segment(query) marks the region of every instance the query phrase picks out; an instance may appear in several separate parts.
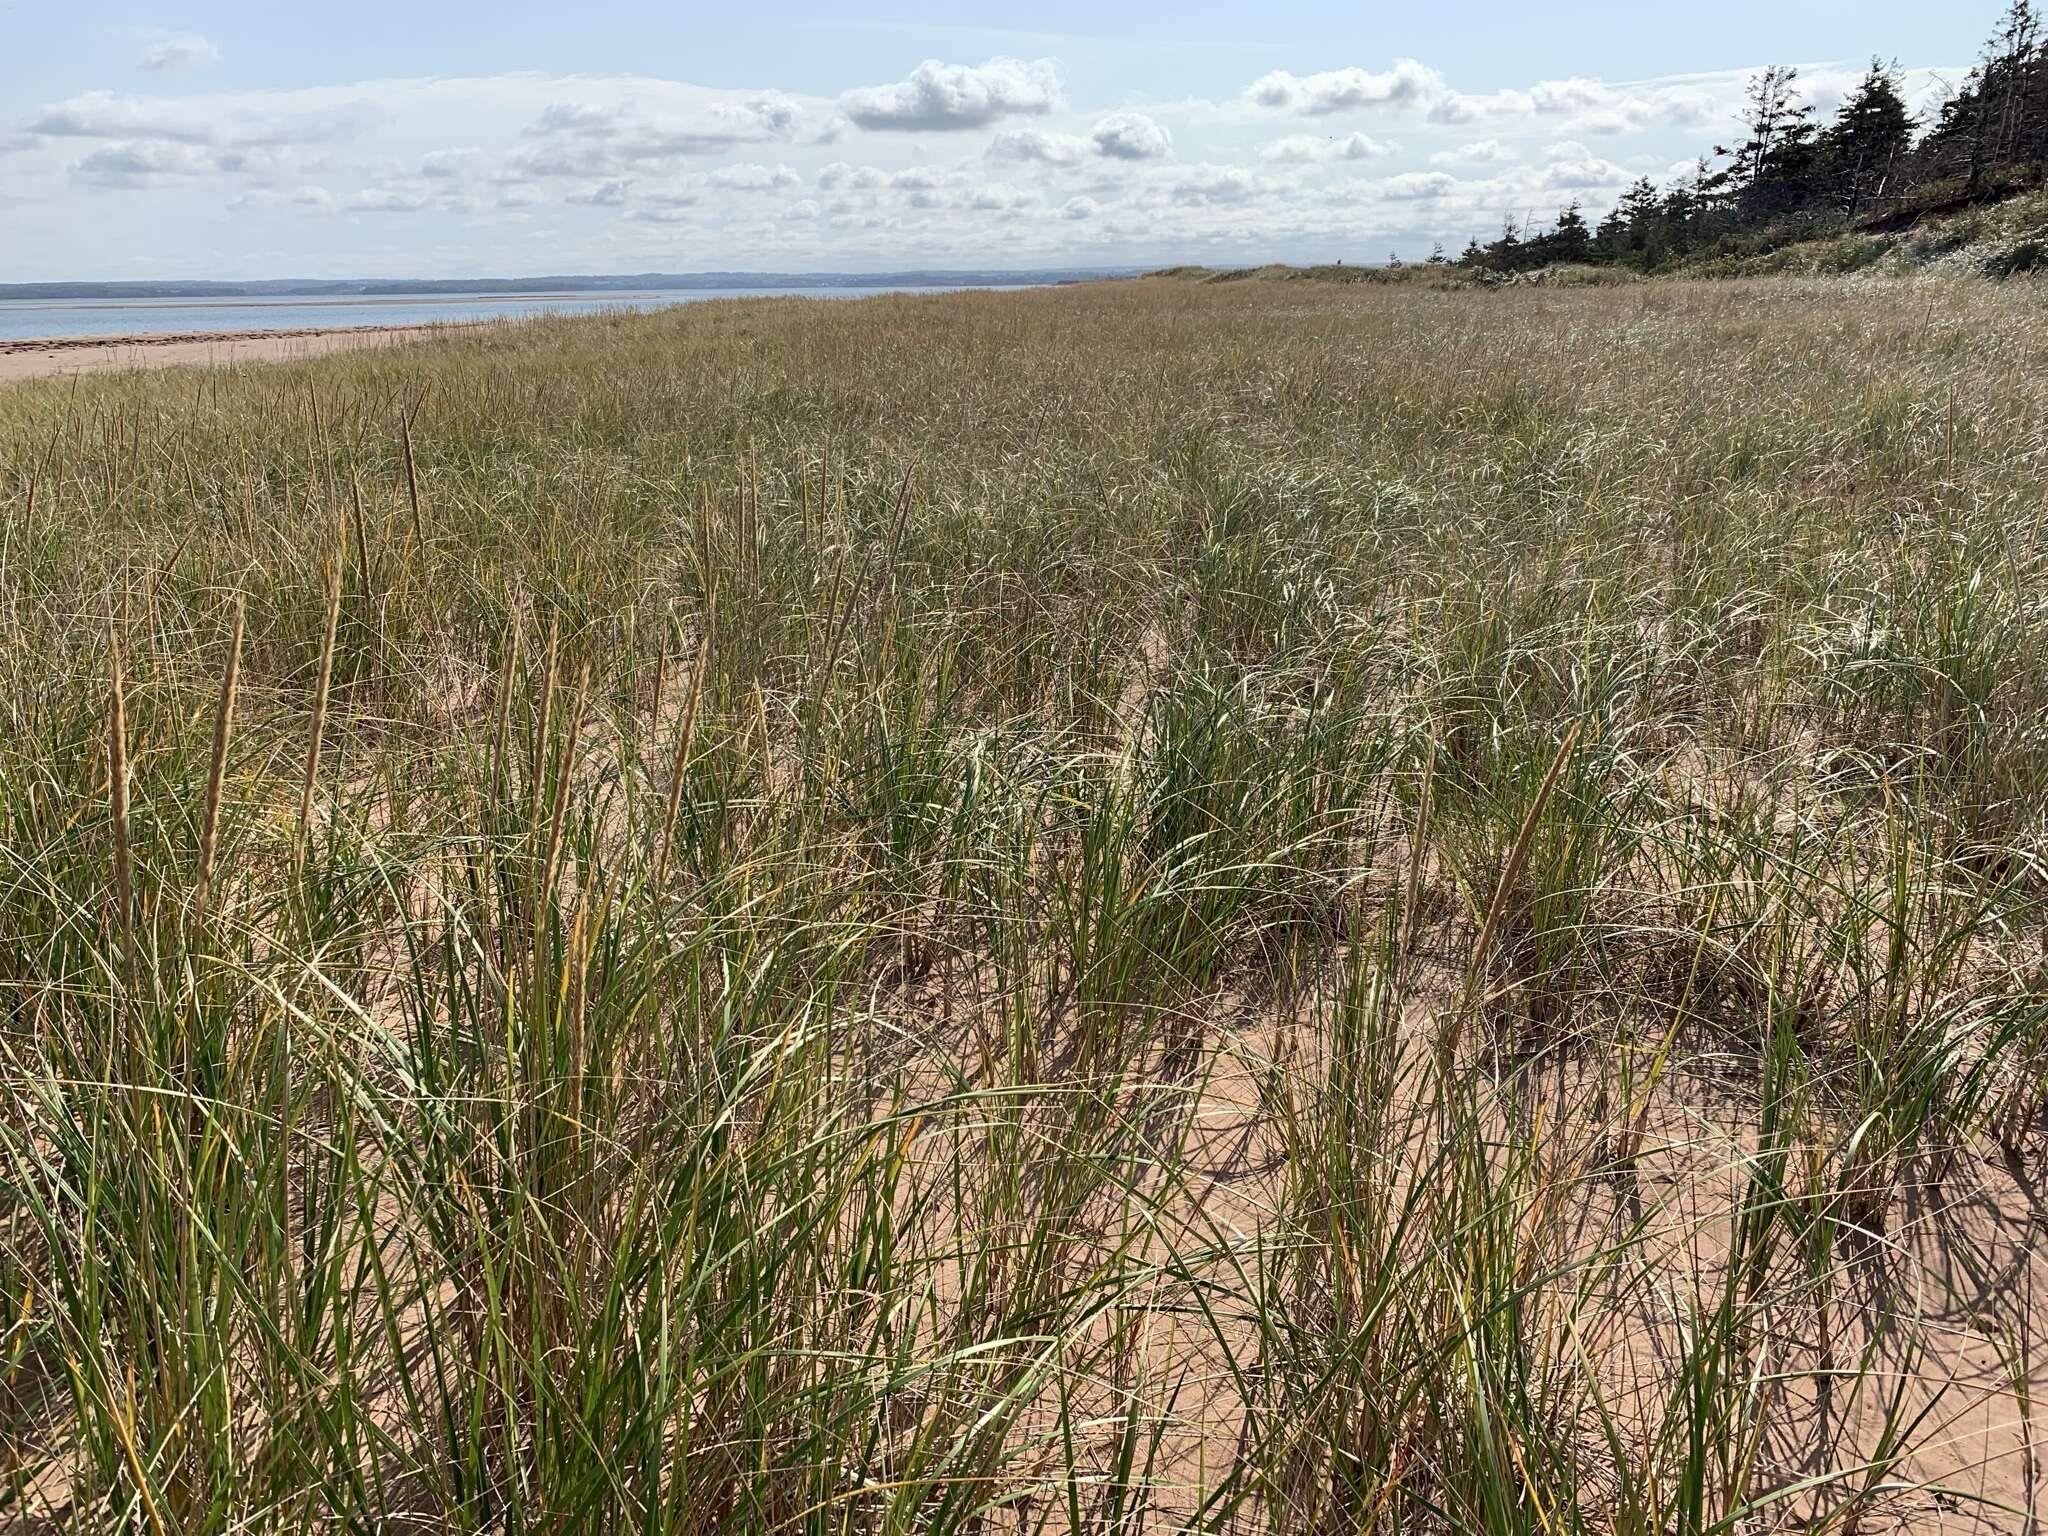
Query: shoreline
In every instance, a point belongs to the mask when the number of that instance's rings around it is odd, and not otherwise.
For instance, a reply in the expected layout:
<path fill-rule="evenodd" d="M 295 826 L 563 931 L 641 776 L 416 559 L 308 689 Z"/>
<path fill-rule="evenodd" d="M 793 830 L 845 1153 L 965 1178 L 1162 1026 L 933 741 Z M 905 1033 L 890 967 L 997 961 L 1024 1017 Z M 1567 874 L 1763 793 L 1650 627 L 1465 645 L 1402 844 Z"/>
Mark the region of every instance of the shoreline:
<path fill-rule="evenodd" d="M 381 344 L 395 344 L 474 330 L 521 325 L 550 316 L 530 313 L 447 320 L 431 319 L 395 324 L 324 325 L 250 329 L 194 329 L 0 338 L 0 386 L 29 378 L 182 365 L 288 360 Z M 958 292 L 1025 292 L 1052 286 L 1019 284 L 999 290 L 905 289 L 846 290 L 846 300 L 892 297 L 919 297 Z M 703 301 L 728 300 L 817 302 L 817 294 L 791 293 L 706 294 Z M 665 305 L 635 312 L 650 314 L 679 306 Z"/>
<path fill-rule="evenodd" d="M 471 305 L 487 303 L 592 302 L 657 298 L 664 295 L 654 290 L 585 291 L 555 291 L 473 294 L 467 293 L 433 294 L 280 295 L 178 298 L 174 297 L 3 300 L 7 303 L 108 311 L 166 309 L 240 308 L 334 308 L 392 305 Z"/>
<path fill-rule="evenodd" d="M 289 360 L 382 344 L 397 344 L 500 323 L 491 320 L 408 325 L 302 327 L 278 330 L 202 331 L 188 330 L 108 336 L 76 335 L 0 341 L 0 384 L 37 377 L 180 365 Z"/>

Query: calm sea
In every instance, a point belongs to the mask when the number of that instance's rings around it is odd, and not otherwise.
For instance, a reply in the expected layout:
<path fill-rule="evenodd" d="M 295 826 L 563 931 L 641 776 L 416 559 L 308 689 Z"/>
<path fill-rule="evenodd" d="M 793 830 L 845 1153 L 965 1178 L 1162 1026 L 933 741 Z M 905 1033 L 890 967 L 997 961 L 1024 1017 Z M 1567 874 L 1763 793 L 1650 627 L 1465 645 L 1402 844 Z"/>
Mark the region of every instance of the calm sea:
<path fill-rule="evenodd" d="M 77 336 L 391 326 L 658 309 L 695 301 L 749 297 L 853 298 L 886 291 L 947 291 L 939 288 L 897 289 L 833 287 L 670 291 L 666 292 L 512 296 L 500 295 L 437 295 L 430 298 L 192 300 L 0 300 L 0 341 Z"/>

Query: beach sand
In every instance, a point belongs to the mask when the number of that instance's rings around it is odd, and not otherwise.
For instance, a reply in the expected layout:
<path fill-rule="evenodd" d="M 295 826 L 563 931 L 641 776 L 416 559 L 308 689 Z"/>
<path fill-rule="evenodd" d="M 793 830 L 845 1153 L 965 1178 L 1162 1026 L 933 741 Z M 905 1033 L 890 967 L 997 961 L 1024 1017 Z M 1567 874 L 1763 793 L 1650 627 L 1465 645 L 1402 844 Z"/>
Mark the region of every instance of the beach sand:
<path fill-rule="evenodd" d="M 330 328 L 306 328 L 267 332 L 178 332 L 101 337 L 89 336 L 0 341 L 0 383 L 49 374 L 76 374 L 131 368 L 289 360 L 355 348 L 418 340 L 465 326 L 441 326 Z"/>

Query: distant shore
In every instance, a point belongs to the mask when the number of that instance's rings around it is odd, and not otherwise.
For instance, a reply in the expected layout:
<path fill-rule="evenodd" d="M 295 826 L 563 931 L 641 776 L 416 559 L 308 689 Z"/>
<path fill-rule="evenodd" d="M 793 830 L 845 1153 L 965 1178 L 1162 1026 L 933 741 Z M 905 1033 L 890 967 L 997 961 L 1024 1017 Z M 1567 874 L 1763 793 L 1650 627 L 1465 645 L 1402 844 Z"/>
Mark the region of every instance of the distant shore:
<path fill-rule="evenodd" d="M 353 306 L 408 305 L 457 305 L 484 302 L 549 302 L 606 303 L 668 297 L 660 292 L 623 290 L 616 292 L 523 292 L 496 294 L 432 294 L 317 296 L 284 295 L 165 297 L 121 297 L 66 299 L 30 299 L 6 301 L 23 304 L 114 310 L 313 307 L 342 309 Z"/>
<path fill-rule="evenodd" d="M 364 347 L 419 339 L 493 322 L 455 322 L 423 326 L 316 327 L 269 331 L 183 331 L 115 336 L 67 336 L 0 341 L 0 383 L 53 374 L 79 374 L 119 369 L 293 359 Z"/>

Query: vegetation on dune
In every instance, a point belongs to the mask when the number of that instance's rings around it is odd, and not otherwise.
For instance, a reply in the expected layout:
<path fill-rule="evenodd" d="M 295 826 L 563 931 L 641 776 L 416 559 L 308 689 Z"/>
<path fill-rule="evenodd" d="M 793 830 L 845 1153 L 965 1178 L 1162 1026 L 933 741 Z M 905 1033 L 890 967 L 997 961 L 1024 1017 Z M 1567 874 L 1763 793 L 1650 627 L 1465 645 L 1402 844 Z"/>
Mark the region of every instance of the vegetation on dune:
<path fill-rule="evenodd" d="M 1676 265 L 1643 273 L 1626 264 L 1588 260 L 1517 265 L 1507 270 L 1438 261 L 1377 266 L 1330 264 L 1244 268 L 1173 267 L 1148 274 L 1155 277 L 1214 283 L 1265 282 L 1365 283 L 1454 290 L 1532 284 L 1551 286 L 1612 286 L 1657 279 L 1681 280 L 1787 276 L 1825 278 L 1869 276 L 1884 280 L 1927 276 L 1943 282 L 1958 277 L 2004 281 L 2048 274 L 2048 191 L 2037 190 L 1950 212 L 1921 216 L 1900 227 L 1814 229 L 1797 239 L 1725 244 L 1690 256 Z"/>
<path fill-rule="evenodd" d="M 2020 1529 L 2032 1504 L 2047 990 L 2048 553 L 2042 546 L 2048 340 L 2020 291 L 1958 284 L 1899 305 L 1852 286 L 1785 281 L 1518 291 L 1486 304 L 1423 285 L 1142 282 L 1032 292 L 721 304 L 480 332 L 298 364 L 37 382 L 0 395 L 0 1527 L 104 1532 L 1871 1531 L 1886 1521 Z"/>
<path fill-rule="evenodd" d="M 1916 121 L 1902 93 L 1899 70 L 1878 57 L 1824 126 L 1802 89 L 1797 68 L 1775 65 L 1751 79 L 1740 140 L 1701 156 L 1694 171 L 1661 188 L 1649 178 L 1638 179 L 1595 227 L 1575 200 L 1547 228 L 1533 229 L 1511 216 L 1490 243 L 1471 239 L 1456 265 L 1496 276 L 1567 264 L 1647 271 L 1771 268 L 1757 264 L 1788 247 L 1823 240 L 1836 242 L 1837 259 L 1860 265 L 1886 254 L 1898 233 L 1924 222 L 2037 189 L 2048 175 L 2048 35 L 2035 0 L 2009 0 L 1976 64 L 1927 121 Z M 1994 252 L 1982 271 L 2003 278 L 2005 252 Z"/>

